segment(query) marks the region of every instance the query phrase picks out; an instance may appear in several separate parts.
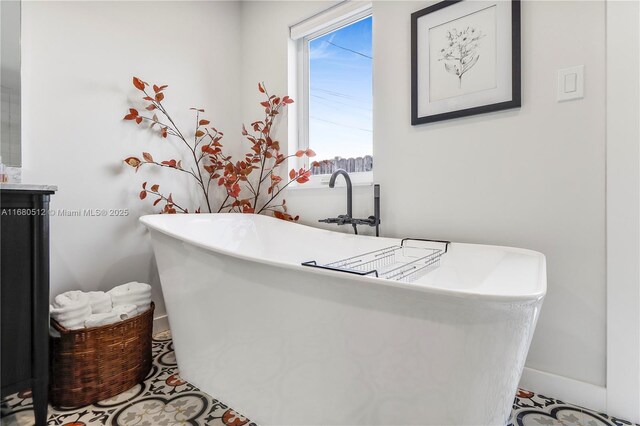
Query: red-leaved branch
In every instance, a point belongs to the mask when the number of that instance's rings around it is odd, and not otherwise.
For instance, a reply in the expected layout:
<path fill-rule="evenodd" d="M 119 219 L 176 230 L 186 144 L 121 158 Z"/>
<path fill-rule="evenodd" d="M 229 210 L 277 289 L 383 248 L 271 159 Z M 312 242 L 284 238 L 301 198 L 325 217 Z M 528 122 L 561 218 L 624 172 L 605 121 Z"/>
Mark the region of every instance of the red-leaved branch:
<path fill-rule="evenodd" d="M 264 119 L 250 124 L 250 131 L 242 125 L 242 136 L 252 145 L 242 160 L 234 162 L 231 156 L 224 153 L 221 141 L 224 133 L 210 126 L 210 121 L 201 117 L 203 109 L 191 108 L 195 113 L 195 128 L 193 133 L 182 133 L 163 104 L 165 90 L 168 86 L 151 85 L 134 76 L 132 85 L 142 93 L 146 111 L 153 112 L 153 116 L 143 115 L 135 108 L 130 108 L 124 120 L 132 121 L 139 125 L 146 123 L 152 128 L 157 128 L 159 136 L 176 140 L 186 151 L 186 160 L 169 159 L 157 161 L 149 152 L 143 152 L 141 158 L 133 156 L 126 158 L 124 162 L 137 170 L 146 165 L 154 167 L 167 168 L 179 173 L 186 173 L 194 180 L 205 204 L 206 212 L 233 212 L 269 214 L 284 220 L 298 220 L 298 216 L 293 216 L 287 212 L 286 202 L 280 195 L 293 181 L 302 184 L 309 180 L 310 172 L 307 168 L 290 169 L 287 181 L 278 172 L 290 157 L 316 156 L 312 149 L 300 150 L 290 156 L 280 152 L 280 143 L 272 137 L 275 131 L 275 123 L 286 107 L 294 102 L 290 97 L 270 95 L 263 83 L 258 83 L 258 89 L 266 99 L 259 104 L 264 108 Z M 149 185 L 144 181 L 139 197 L 144 200 L 147 196 L 155 197 L 154 206 L 162 203 L 162 213 L 189 213 L 189 209 L 176 203 L 172 193 L 162 193 L 158 184 Z M 212 206 L 216 188 L 223 190 L 222 201 L 218 206 Z M 200 213 L 202 207 L 197 207 L 193 212 Z"/>

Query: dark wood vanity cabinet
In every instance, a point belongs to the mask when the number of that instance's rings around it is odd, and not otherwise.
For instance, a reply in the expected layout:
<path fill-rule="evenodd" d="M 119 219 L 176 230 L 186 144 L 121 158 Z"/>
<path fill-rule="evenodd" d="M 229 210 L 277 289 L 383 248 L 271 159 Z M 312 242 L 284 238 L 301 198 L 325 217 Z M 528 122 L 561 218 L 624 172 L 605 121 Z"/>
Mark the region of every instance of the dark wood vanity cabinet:
<path fill-rule="evenodd" d="M 32 388 L 36 426 L 45 425 L 47 416 L 48 386 L 49 270 L 49 199 L 56 187 L 2 184 L 0 190 L 0 322 L 1 335 L 0 346 L 1 393 L 3 397 L 15 392 Z"/>

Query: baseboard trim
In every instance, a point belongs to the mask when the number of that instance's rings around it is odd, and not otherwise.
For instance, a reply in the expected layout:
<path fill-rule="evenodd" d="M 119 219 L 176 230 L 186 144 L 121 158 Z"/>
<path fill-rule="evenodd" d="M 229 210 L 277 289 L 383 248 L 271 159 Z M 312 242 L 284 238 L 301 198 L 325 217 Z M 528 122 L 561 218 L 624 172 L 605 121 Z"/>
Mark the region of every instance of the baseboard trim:
<path fill-rule="evenodd" d="M 559 399 L 564 402 L 573 404 L 601 412 L 606 412 L 606 388 L 588 383 L 534 369 L 525 366 L 519 386 L 524 389 L 547 396 Z"/>
<path fill-rule="evenodd" d="M 169 330 L 169 324 L 167 315 L 163 315 L 158 317 L 154 318 L 153 323 L 153 334 L 155 334 L 162 331 Z"/>

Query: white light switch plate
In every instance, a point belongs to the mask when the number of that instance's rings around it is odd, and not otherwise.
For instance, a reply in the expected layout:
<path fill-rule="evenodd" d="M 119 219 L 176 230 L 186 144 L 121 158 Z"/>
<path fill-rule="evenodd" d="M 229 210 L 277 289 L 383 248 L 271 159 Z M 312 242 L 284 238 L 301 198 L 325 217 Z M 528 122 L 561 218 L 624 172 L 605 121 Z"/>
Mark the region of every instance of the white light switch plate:
<path fill-rule="evenodd" d="M 580 99 L 584 97 L 584 65 L 572 67 L 558 70 L 557 91 L 557 101 L 565 101 L 575 99 Z"/>

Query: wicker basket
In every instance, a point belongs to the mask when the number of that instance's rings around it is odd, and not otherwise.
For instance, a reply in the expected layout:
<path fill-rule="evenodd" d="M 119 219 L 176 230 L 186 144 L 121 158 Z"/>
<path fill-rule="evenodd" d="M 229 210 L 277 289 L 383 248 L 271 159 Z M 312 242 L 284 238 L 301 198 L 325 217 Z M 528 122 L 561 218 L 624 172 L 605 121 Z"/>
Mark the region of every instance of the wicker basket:
<path fill-rule="evenodd" d="M 152 365 L 152 353 L 151 348 L 154 304 L 152 302 L 150 309 L 132 318 L 113 324 L 97 327 L 75 330 L 68 330 L 52 319 L 51 326 L 60 333 L 60 337 L 50 337 L 50 402 L 56 407 L 77 407 L 87 405 L 112 397 L 129 389 L 144 380 Z"/>

